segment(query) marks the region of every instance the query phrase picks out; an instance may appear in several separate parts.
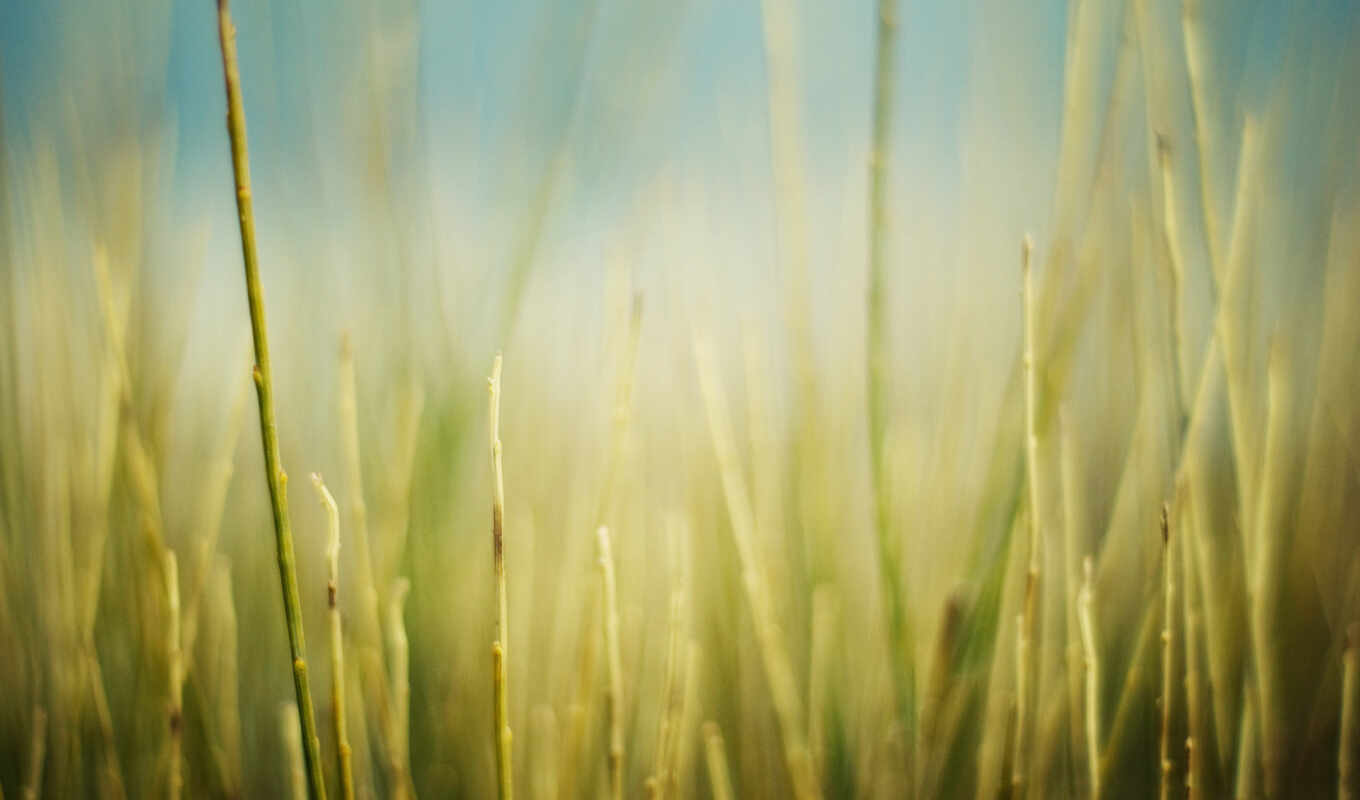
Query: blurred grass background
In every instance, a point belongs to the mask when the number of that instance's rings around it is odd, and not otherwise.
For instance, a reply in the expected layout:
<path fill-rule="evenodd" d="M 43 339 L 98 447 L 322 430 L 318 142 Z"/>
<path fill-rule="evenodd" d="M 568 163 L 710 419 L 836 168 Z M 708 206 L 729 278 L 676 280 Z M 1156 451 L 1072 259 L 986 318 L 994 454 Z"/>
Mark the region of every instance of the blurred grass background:
<path fill-rule="evenodd" d="M 716 795 L 713 752 L 724 753 L 736 797 L 791 797 L 787 744 L 803 737 L 818 789 L 828 797 L 1079 797 L 1104 797 L 1344 797 L 1343 685 L 1347 626 L 1360 618 L 1360 314 L 1360 16 L 1353 4 L 1176 0 L 901 3 L 893 16 L 884 252 L 881 430 L 868 401 L 869 171 L 879 10 L 868 2 L 391 4 L 240 1 L 236 8 L 277 401 L 323 753 L 336 792 L 326 617 L 325 518 L 304 478 L 319 471 L 338 498 L 348 717 L 359 796 L 492 797 L 491 655 L 494 618 L 485 376 L 502 350 L 510 707 L 517 792 L 529 798 L 598 796 L 608 791 L 607 660 L 595 528 L 609 526 L 617 584 L 624 794 Z M 278 797 L 292 784 L 285 705 L 293 701 L 258 429 L 212 3 L 58 1 L 0 8 L 0 783 L 11 796 L 159 796 L 181 775 L 188 797 Z M 1026 415 L 1019 242 L 1033 234 L 1033 430 Z M 795 737 L 763 665 L 773 636 L 792 671 Z M 905 659 L 894 654 L 884 609 L 891 572 L 911 626 Z M 1086 557 L 1097 677 L 1090 696 L 1078 612 Z M 183 717 L 173 714 L 173 630 L 182 642 Z M 178 626 L 166 587 L 166 550 L 178 560 Z M 903 661 L 912 662 L 913 714 L 900 706 Z M 770 619 L 753 610 L 748 572 L 756 572 Z M 1158 533 L 1162 504 L 1170 504 L 1170 545 Z"/>

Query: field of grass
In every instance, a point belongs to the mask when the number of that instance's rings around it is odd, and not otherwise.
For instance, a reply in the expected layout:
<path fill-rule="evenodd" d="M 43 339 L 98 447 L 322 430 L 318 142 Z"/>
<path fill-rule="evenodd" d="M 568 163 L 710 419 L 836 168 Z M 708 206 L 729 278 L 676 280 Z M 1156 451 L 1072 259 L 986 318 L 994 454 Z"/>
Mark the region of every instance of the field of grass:
<path fill-rule="evenodd" d="M 752 0 L 736 13 L 719 1 L 518 3 L 482 11 L 354 0 L 325 4 L 63 0 L 0 20 L 44 35 L 47 46 L 0 44 L 0 797 L 590 798 L 1360 798 L 1360 12 L 1353 4 L 1212 0 L 1054 0 L 1041 12 L 1001 0 L 967 2 L 969 76 L 961 83 L 926 63 L 937 7 L 898 0 L 859 2 L 845 34 L 834 3 Z M 730 74 L 708 88 L 693 49 L 754 66 L 757 105 Z M 949 153 L 919 111 L 965 92 Z M 429 87 L 440 80 L 469 89 L 469 108 L 437 108 Z M 826 86 L 850 74 L 860 83 L 835 90 L 861 105 L 848 128 Z M 850 44 L 856 70 L 828 71 L 822 40 Z M 209 62 L 214 82 L 186 91 L 182 70 Z M 450 19 L 491 33 L 443 41 Z M 1054 8 L 1061 29 L 1028 41 Z"/>

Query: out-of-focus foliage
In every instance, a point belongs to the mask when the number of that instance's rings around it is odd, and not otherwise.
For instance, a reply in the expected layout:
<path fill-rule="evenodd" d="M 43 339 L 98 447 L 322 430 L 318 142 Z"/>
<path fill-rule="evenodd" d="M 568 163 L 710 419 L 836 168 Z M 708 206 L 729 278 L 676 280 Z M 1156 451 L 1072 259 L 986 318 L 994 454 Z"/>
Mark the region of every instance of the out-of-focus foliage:
<path fill-rule="evenodd" d="M 1150 797 L 1163 781 L 1163 738 L 1172 795 L 1203 797 L 1320 797 L 1339 791 L 1344 632 L 1360 615 L 1360 66 L 1360 13 L 1349 4 L 1156 0 L 900 4 L 887 189 L 882 494 L 912 634 L 917 718 L 898 716 L 876 536 L 865 362 L 867 200 L 876 10 L 866 2 L 321 3 L 239 2 L 237 19 L 283 459 L 288 470 L 313 685 L 333 792 L 324 517 L 302 477 L 322 472 L 341 507 L 340 587 L 350 736 L 359 796 L 492 797 L 491 643 L 495 617 L 484 374 L 502 350 L 510 707 L 516 790 L 526 798 L 601 796 L 607 787 L 606 651 L 595 530 L 609 526 L 616 574 L 625 795 L 711 796 L 720 753 L 740 798 L 790 797 L 787 742 L 801 737 L 826 797 L 1089 797 L 1088 720 L 1092 696 L 1102 797 Z M 279 708 L 294 701 L 250 370 L 250 351 L 212 3 L 58 1 L 0 8 L 0 786 L 10 796 L 157 796 L 181 773 L 186 797 L 280 797 L 293 769 Z M 1018 242 L 1034 232 L 1034 431 L 1026 431 Z M 173 714 L 166 550 L 177 556 L 184 675 L 182 716 Z M 1031 523 L 1040 544 L 1024 702 L 1017 714 L 1017 618 L 1024 613 Z M 1094 659 L 1084 653 L 1077 610 L 1088 556 Z M 791 703 L 769 681 L 777 641 L 791 675 Z M 1162 504 L 1170 506 L 1170 544 L 1158 532 Z"/>

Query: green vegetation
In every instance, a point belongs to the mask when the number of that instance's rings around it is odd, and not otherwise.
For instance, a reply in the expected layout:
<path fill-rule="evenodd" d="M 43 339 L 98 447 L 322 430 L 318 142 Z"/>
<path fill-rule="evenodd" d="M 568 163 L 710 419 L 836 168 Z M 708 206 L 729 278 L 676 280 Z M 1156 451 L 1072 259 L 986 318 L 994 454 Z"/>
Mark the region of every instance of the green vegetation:
<path fill-rule="evenodd" d="M 1359 29 L 1331 56 L 1293 38 L 1262 101 L 1231 101 L 1224 1 L 1071 3 L 1051 222 L 967 233 L 970 263 L 946 346 L 919 339 L 914 276 L 935 266 L 914 244 L 899 109 L 914 5 L 879 0 L 865 33 L 867 140 L 858 146 L 850 239 L 827 266 L 805 87 L 799 2 L 752 3 L 751 46 L 763 52 L 769 231 L 736 230 L 774 243 L 756 299 L 720 263 L 733 255 L 686 229 L 688 189 L 662 180 L 609 235 L 633 243 L 585 280 L 545 245 L 578 172 L 567 137 L 523 146 L 549 153 L 504 251 L 483 271 L 472 243 L 427 248 L 415 219 L 438 213 L 431 192 L 410 189 L 421 111 L 400 88 L 417 84 L 414 4 L 331 29 L 360 60 L 335 137 L 354 231 L 292 231 L 277 152 L 250 169 L 244 117 L 248 97 L 270 86 L 217 0 L 228 136 L 217 177 L 233 172 L 238 231 L 188 231 L 164 206 L 175 157 L 164 117 L 165 5 L 93 21 L 56 58 L 55 85 L 99 62 L 101 74 L 0 136 L 0 798 L 80 797 L 607 798 L 1217 798 L 1360 797 L 1360 198 Z M 569 112 L 570 127 L 597 124 L 611 104 L 650 97 L 656 75 L 617 76 L 588 59 L 588 44 L 667 5 L 646 0 L 639 11 L 590 5 L 562 55 L 574 92 L 594 79 L 622 93 Z M 316 497 L 290 517 L 284 460 L 312 471 Z M 306 648 L 304 626 L 326 632 L 325 654 Z"/>

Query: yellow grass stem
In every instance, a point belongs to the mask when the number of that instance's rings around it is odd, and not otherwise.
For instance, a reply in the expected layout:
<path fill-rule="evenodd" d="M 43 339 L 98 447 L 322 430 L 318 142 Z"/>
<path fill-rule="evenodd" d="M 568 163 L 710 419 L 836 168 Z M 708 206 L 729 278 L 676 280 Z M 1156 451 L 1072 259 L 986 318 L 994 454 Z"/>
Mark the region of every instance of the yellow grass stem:
<path fill-rule="evenodd" d="M 814 349 L 812 340 L 808 264 L 805 156 L 799 112 L 796 34 L 791 0 L 761 0 L 761 15 L 768 81 L 767 87 L 771 164 L 774 194 L 779 266 L 787 283 L 787 327 L 791 340 L 797 414 L 810 419 L 815 401 Z"/>
<path fill-rule="evenodd" d="M 1172 757 L 1171 727 L 1173 718 L 1173 703 L 1175 683 L 1174 669 L 1175 661 L 1174 643 L 1175 597 L 1175 582 L 1178 574 L 1175 558 L 1182 537 L 1178 531 L 1175 543 L 1170 540 L 1169 508 L 1163 503 L 1160 525 L 1163 548 L 1163 568 L 1164 590 L 1163 628 L 1161 633 L 1162 655 L 1161 671 L 1162 682 L 1160 700 L 1160 748 L 1159 752 L 1160 778 L 1159 798 L 1169 800 L 1172 790 L 1175 763 Z"/>
<path fill-rule="evenodd" d="M 512 747 L 512 734 L 509 724 L 507 673 L 508 617 L 506 578 L 503 548 L 504 496 L 502 461 L 502 445 L 499 435 L 502 357 L 497 353 L 488 383 L 490 451 L 493 474 L 492 530 L 497 609 L 495 637 L 492 643 L 494 744 L 498 792 L 501 800 L 512 800 L 513 794 L 511 753 Z"/>
<path fill-rule="evenodd" d="M 1157 624 L 1159 616 L 1157 606 L 1153 604 L 1146 607 L 1142 614 L 1135 646 L 1123 679 L 1101 754 L 1100 771 L 1102 785 L 1109 785 L 1106 779 L 1115 766 L 1113 760 L 1122 750 L 1125 740 L 1130 733 L 1131 721 L 1143 708 L 1140 703 L 1140 691 L 1147 677 L 1145 663 L 1149 656 L 1148 652 L 1160 631 Z"/>
<path fill-rule="evenodd" d="M 312 479 L 319 501 L 327 516 L 328 532 L 326 551 L 327 579 L 327 599 L 331 672 L 331 702 L 332 722 L 335 732 L 337 761 L 342 799 L 354 800 L 355 794 L 352 766 L 352 750 L 348 736 L 345 707 L 345 670 L 341 615 L 338 603 L 340 538 L 339 512 L 336 502 L 319 474 L 313 472 Z"/>
<path fill-rule="evenodd" d="M 243 791 L 241 723 L 239 695 L 239 628 L 235 608 L 230 565 L 224 558 L 213 567 L 215 589 L 212 604 L 219 615 L 216 625 L 219 632 L 214 641 L 215 657 L 219 665 L 218 694 L 215 704 L 220 715 L 218 724 L 220 747 L 221 770 L 224 777 L 224 794 L 229 797 L 240 797 Z"/>
<path fill-rule="evenodd" d="M 1338 752 L 1339 800 L 1355 800 L 1360 797 L 1360 680 L 1357 675 L 1357 662 L 1360 658 L 1356 651 L 1360 646 L 1360 623 L 1351 623 L 1347 628 L 1345 650 L 1343 656 L 1343 674 L 1340 731 Z"/>
<path fill-rule="evenodd" d="M 955 656 L 958 651 L 965 615 L 964 598 L 955 590 L 946 597 L 940 614 L 921 711 L 920 729 L 921 733 L 917 796 L 934 797 L 940 793 L 940 785 L 949 755 L 956 723 L 958 704 L 955 699 L 961 683 L 955 670 Z"/>
<path fill-rule="evenodd" d="M 683 681 L 683 689 L 679 714 L 679 727 L 676 736 L 672 740 L 673 752 L 671 756 L 668 793 L 678 796 L 690 796 L 683 789 L 681 780 L 688 777 L 693 759 L 693 748 L 698 736 L 696 725 L 698 708 L 700 645 L 692 639 L 687 643 Z"/>
<path fill-rule="evenodd" d="M 400 577 L 393 582 L 388 607 L 388 629 L 391 664 L 391 725 L 387 732 L 391 762 L 390 767 L 394 780 L 393 795 L 400 800 L 414 798 L 415 794 L 411 773 L 409 749 L 409 644 L 403 617 L 404 605 L 410 586 L 408 578 Z"/>
<path fill-rule="evenodd" d="M 1030 644 L 1026 629 L 1026 619 L 1024 614 L 1017 614 L 1016 619 L 1015 670 L 1015 720 L 1011 731 L 1010 762 L 1011 768 L 1009 777 L 1011 796 L 1014 800 L 1025 797 L 1025 769 L 1028 763 L 1025 756 L 1027 743 L 1026 728 L 1026 721 L 1028 717 L 1028 697 L 1030 653 Z"/>
<path fill-rule="evenodd" d="M 872 123 L 869 159 L 867 308 L 866 313 L 866 387 L 870 465 L 882 600 L 888 628 L 889 653 L 897 716 L 909 739 L 908 754 L 914 754 L 917 707 L 912 625 L 903 586 L 902 543 L 893 530 L 885 449 L 888 424 L 888 379 L 889 370 L 887 298 L 888 190 L 894 107 L 894 85 L 897 38 L 897 0 L 877 0 Z"/>
<path fill-rule="evenodd" d="M 167 634 L 169 706 L 168 712 L 169 768 L 167 795 L 170 800 L 179 800 L 183 789 L 183 693 L 184 661 L 181 646 L 181 617 L 178 562 L 173 551 L 166 550 L 164 554 L 164 570 L 169 616 Z"/>
<path fill-rule="evenodd" d="M 1199 531 L 1187 530 L 1185 506 L 1180 505 L 1182 583 L 1184 618 L 1186 715 L 1188 728 L 1186 742 L 1186 784 L 1188 800 L 1197 800 L 1204 796 L 1207 752 L 1204 748 L 1206 741 L 1200 665 L 1201 613 L 1203 590 L 1198 581 L 1197 556 L 1194 540 Z M 1187 497 L 1185 493 L 1178 491 L 1178 497 Z"/>
<path fill-rule="evenodd" d="M 1164 135 L 1156 134 L 1157 159 L 1162 181 L 1163 207 L 1163 228 L 1171 282 L 1168 292 L 1169 296 L 1168 312 L 1172 335 L 1172 363 L 1173 396 L 1176 404 L 1177 422 L 1180 437 L 1184 436 L 1191 400 L 1187 398 L 1183 356 L 1184 340 L 1182 321 L 1183 290 L 1184 282 L 1183 267 L 1185 260 L 1179 229 L 1174 174 L 1171 158 L 1171 145 Z"/>
<path fill-rule="evenodd" d="M 1257 695 L 1254 678 L 1249 674 L 1243 685 L 1243 700 L 1240 720 L 1238 725 L 1239 735 L 1234 797 L 1238 800 L 1257 800 L 1260 794 L 1259 788 L 1260 770 L 1259 758 L 1260 754 Z"/>
<path fill-rule="evenodd" d="M 1016 706 L 1011 783 L 1015 798 L 1023 797 L 1030 735 L 1029 703 L 1035 692 L 1037 653 L 1036 642 L 1038 599 L 1042 552 L 1041 488 L 1038 480 L 1037 402 L 1037 370 L 1034 353 L 1035 327 L 1032 285 L 1032 239 L 1027 235 L 1022 239 L 1021 250 L 1023 324 L 1023 361 L 1025 380 L 1025 446 L 1029 509 L 1029 548 L 1023 610 L 1017 624 Z"/>
<path fill-rule="evenodd" d="M 567 730 L 562 748 L 558 784 L 558 800 L 566 800 L 577 795 L 579 768 L 585 747 L 597 672 L 595 663 L 597 639 L 597 631 L 592 623 L 595 609 L 602 606 L 602 591 L 596 591 L 593 583 L 584 608 L 590 617 L 582 621 L 582 634 L 576 668 L 576 682 L 575 695 L 567 710 Z"/>
<path fill-rule="evenodd" d="M 1082 568 L 1081 553 L 1085 551 L 1084 530 L 1085 511 L 1079 484 L 1081 473 L 1077 466 L 1077 445 L 1066 407 L 1061 406 L 1058 415 L 1059 475 L 1063 533 L 1062 549 L 1066 667 L 1068 698 L 1070 751 L 1077 760 L 1085 750 L 1082 690 L 1084 672 L 1084 654 L 1079 615 L 1079 593 L 1082 587 Z"/>
<path fill-rule="evenodd" d="M 1100 743 L 1101 739 L 1100 718 L 1100 676 L 1093 604 L 1093 561 L 1088 555 L 1083 562 L 1084 579 L 1077 601 L 1077 611 L 1084 657 L 1085 687 L 1085 735 L 1087 768 L 1090 782 L 1090 797 L 1095 800 L 1101 796 Z"/>
<path fill-rule="evenodd" d="M 341 444 L 342 448 L 345 484 L 349 494 L 347 502 L 350 518 L 350 526 L 356 550 L 356 572 L 359 587 L 361 615 L 361 625 L 366 628 L 365 635 L 375 642 L 379 637 L 378 602 L 373 569 L 371 548 L 368 534 L 367 509 L 364 495 L 358 422 L 355 365 L 352 345 L 349 336 L 344 335 L 340 348 L 338 392 Z"/>
<path fill-rule="evenodd" d="M 808 732 L 809 749 L 815 773 L 819 775 L 825 775 L 826 744 L 825 739 L 828 699 L 828 691 L 831 685 L 832 660 L 839 612 L 838 596 L 834 587 L 828 584 L 820 584 L 814 589 L 812 599 L 810 661 L 809 673 Z"/>
<path fill-rule="evenodd" d="M 313 800 L 325 800 L 325 786 L 320 757 L 320 750 L 306 667 L 306 649 L 286 491 L 287 478 L 280 457 L 273 398 L 272 373 L 261 284 L 257 259 L 244 108 L 235 39 L 235 28 L 231 20 L 227 0 L 218 0 L 218 25 L 228 105 L 228 125 L 246 284 L 256 363 L 253 373 L 256 386 L 266 473 L 272 505 L 277 554 L 288 633 L 302 744 L 308 780 Z"/>
<path fill-rule="evenodd" d="M 384 770 L 394 787 L 402 784 L 391 765 L 398 762 L 392 751 L 392 743 L 385 733 L 394 728 L 387 667 L 383 657 L 383 642 L 375 568 L 369 534 L 358 420 L 356 367 L 350 334 L 343 334 L 339 350 L 338 409 L 344 483 L 348 490 L 346 506 L 355 549 L 355 571 L 358 606 L 356 643 L 359 659 L 360 695 L 377 713 L 378 730 L 385 732 L 381 740 Z M 373 771 L 368 748 L 360 746 L 354 750 L 359 757 L 360 777 Z M 356 729 L 356 735 L 367 739 L 368 718 L 362 712 L 358 717 L 364 729 Z"/>
<path fill-rule="evenodd" d="M 28 768 L 25 775 L 21 796 L 26 800 L 37 800 L 42 791 L 44 766 L 46 761 L 47 731 L 48 718 L 46 710 L 41 706 L 35 706 L 32 713 L 31 730 L 31 739 Z"/>
<path fill-rule="evenodd" d="M 672 579 L 666 655 L 659 708 L 657 741 L 653 761 L 654 765 L 653 778 L 655 786 L 655 795 L 658 799 L 666 797 L 673 781 L 673 741 L 677 736 L 681 701 L 681 671 L 683 667 L 685 636 L 684 608 L 686 595 L 684 567 L 682 561 L 684 532 L 680 520 L 672 518 L 668 527 L 668 537 L 671 554 Z"/>
<path fill-rule="evenodd" d="M 607 761 L 611 799 L 620 800 L 623 796 L 623 767 L 624 745 L 622 713 L 623 709 L 623 697 L 615 568 L 608 529 L 602 525 L 597 531 L 597 551 L 602 587 L 601 603 L 606 654 L 607 687 L 605 692 L 606 714 L 608 729 Z"/>
<path fill-rule="evenodd" d="M 703 725 L 706 758 L 713 800 L 735 800 L 735 795 L 730 776 L 723 737 L 717 724 L 711 721 Z"/>
<path fill-rule="evenodd" d="M 1223 268 L 1220 252 L 1214 174 L 1210 164 L 1213 150 L 1219 146 L 1221 138 L 1216 120 L 1210 115 L 1206 102 L 1212 87 L 1206 85 L 1210 80 L 1208 55 L 1206 51 L 1204 22 L 1202 18 L 1203 0 L 1187 0 L 1183 3 L 1181 22 L 1200 169 L 1199 180 L 1205 237 L 1212 273 L 1221 284 L 1225 280 L 1219 271 Z"/>
<path fill-rule="evenodd" d="M 183 626 L 183 643 L 186 676 L 192 671 L 202 598 L 207 588 L 212 570 L 212 562 L 220 534 L 226 501 L 234 470 L 234 459 L 244 414 L 247 385 L 243 380 L 234 394 L 223 436 L 219 439 L 208 468 L 196 528 L 197 548 L 194 554 L 193 582 L 184 605 Z"/>
<path fill-rule="evenodd" d="M 1281 495 L 1282 488 L 1289 480 L 1287 462 L 1291 427 L 1293 382 L 1286 356 L 1278 339 L 1272 349 L 1268 371 L 1268 415 L 1264 447 L 1259 475 L 1256 514 L 1253 528 L 1255 560 L 1247 563 L 1250 573 L 1249 612 L 1253 659 L 1259 701 L 1260 741 L 1265 792 L 1268 797 L 1278 797 L 1282 786 L 1285 751 L 1283 723 L 1285 712 L 1281 698 L 1284 687 L 1278 649 L 1278 619 L 1283 590 L 1285 560 L 1290 539 L 1281 533 L 1287 529 L 1287 503 Z"/>
<path fill-rule="evenodd" d="M 813 771 L 805 737 L 803 709 L 792 667 L 775 618 L 773 606 L 756 551 L 757 536 L 754 514 L 742 469 L 739 464 L 726 401 L 707 341 L 696 332 L 693 343 L 696 367 L 729 515 L 731 531 L 738 556 L 743 585 L 752 614 L 758 649 L 778 720 L 785 758 L 795 797 L 799 800 L 821 797 L 821 790 Z"/>

